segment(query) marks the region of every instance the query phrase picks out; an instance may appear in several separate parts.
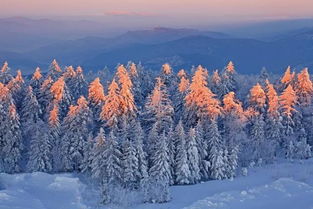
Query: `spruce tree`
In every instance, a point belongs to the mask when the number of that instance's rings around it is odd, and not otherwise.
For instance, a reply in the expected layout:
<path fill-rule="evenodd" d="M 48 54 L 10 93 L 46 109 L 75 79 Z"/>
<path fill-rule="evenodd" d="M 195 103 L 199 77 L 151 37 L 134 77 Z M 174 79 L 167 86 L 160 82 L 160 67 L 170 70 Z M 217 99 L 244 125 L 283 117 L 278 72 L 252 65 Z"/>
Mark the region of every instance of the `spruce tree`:
<path fill-rule="evenodd" d="M 187 158 L 187 162 L 190 172 L 189 183 L 194 184 L 199 182 L 200 180 L 200 161 L 198 149 L 196 141 L 196 132 L 194 128 L 190 128 L 188 135 L 186 139 L 186 146 Z"/>
<path fill-rule="evenodd" d="M 181 120 L 176 127 L 175 132 L 176 143 L 175 144 L 176 149 L 175 162 L 175 180 L 176 184 L 189 184 L 190 174 L 189 166 L 187 157 L 186 146 L 186 137 L 183 126 Z"/>
<path fill-rule="evenodd" d="M 150 183 L 149 192 L 149 201 L 155 203 L 161 203 L 166 202 L 170 200 L 169 187 L 170 177 L 171 179 L 169 160 L 168 151 L 165 132 L 164 131 L 157 142 L 155 151 L 152 153 L 151 160 L 151 165 L 149 171 L 149 179 Z"/>

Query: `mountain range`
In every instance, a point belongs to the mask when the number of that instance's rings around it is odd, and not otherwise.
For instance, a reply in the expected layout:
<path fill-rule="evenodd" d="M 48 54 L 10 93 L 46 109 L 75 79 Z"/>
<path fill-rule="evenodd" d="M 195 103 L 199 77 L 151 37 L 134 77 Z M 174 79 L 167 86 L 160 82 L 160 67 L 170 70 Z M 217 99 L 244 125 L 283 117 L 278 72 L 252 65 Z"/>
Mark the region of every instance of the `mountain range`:
<path fill-rule="evenodd" d="M 280 73 L 289 65 L 296 68 L 313 67 L 313 27 L 305 27 L 275 36 L 275 38 L 264 40 L 252 38 L 234 36 L 230 34 L 205 30 L 190 29 L 186 28 L 179 29 L 160 27 L 149 29 L 129 31 L 111 38 L 105 36 L 105 30 L 94 22 L 82 21 L 71 24 L 58 21 L 43 19 L 34 22 L 30 19 L 16 18 L 0 19 L 0 26 L 6 29 L 7 33 L 0 33 L 0 62 L 7 60 L 13 69 L 20 68 L 27 73 L 32 72 L 37 65 L 45 69 L 54 57 L 63 65 L 82 65 L 85 69 L 95 71 L 106 67 L 113 68 L 119 63 L 125 63 L 130 60 L 142 63 L 145 67 L 158 70 L 164 62 L 169 62 L 177 71 L 181 68 L 190 69 L 192 65 L 202 64 L 209 69 L 222 68 L 230 59 L 234 62 L 241 73 L 255 74 L 259 72 L 262 67 L 266 67 L 270 72 Z"/>

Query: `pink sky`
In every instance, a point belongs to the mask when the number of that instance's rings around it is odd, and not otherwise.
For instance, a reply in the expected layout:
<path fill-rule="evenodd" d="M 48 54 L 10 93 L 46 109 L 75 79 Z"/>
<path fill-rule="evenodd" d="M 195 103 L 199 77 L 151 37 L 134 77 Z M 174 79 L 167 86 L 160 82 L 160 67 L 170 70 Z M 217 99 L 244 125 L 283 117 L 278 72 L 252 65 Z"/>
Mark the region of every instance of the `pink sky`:
<path fill-rule="evenodd" d="M 312 16 L 313 6 L 313 0 L 154 0 L 65 0 L 0 0 L 0 12 L 1 16 L 106 16 L 123 16 L 159 18 L 173 18 L 179 21 L 207 21 L 211 18 L 220 18 L 221 20 L 236 19 L 241 20 L 258 19 L 262 20 L 267 19 L 280 19 L 306 17 Z"/>

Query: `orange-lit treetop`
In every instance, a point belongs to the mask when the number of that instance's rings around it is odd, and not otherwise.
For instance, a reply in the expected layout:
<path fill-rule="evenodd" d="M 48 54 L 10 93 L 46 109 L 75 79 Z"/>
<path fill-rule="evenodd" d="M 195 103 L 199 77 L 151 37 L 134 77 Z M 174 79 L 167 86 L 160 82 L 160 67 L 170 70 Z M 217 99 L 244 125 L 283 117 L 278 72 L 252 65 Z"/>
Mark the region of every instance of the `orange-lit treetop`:
<path fill-rule="evenodd" d="M 49 124 L 52 126 L 54 126 L 58 124 L 59 122 L 59 109 L 57 104 L 54 104 L 53 108 L 50 112 L 49 117 Z"/>
<path fill-rule="evenodd" d="M 304 105 L 310 105 L 312 100 L 313 92 L 313 88 L 312 83 L 310 79 L 310 76 L 308 72 L 308 68 L 304 68 L 297 76 L 297 81 L 295 86 L 294 86 L 297 96 L 298 96 L 299 104 Z"/>
<path fill-rule="evenodd" d="M 292 113 L 296 111 L 295 108 L 294 108 L 297 103 L 297 97 L 296 93 L 293 89 L 293 87 L 289 84 L 285 90 L 283 92 L 279 98 L 280 104 L 282 109 L 282 113 L 287 116 L 292 116 Z"/>
<path fill-rule="evenodd" d="M 127 114 L 136 111 L 136 105 L 135 107 L 134 97 L 132 93 L 132 87 L 133 85 L 131 80 L 126 69 L 123 65 L 119 65 L 121 66 L 118 66 L 116 74 L 117 75 L 120 86 L 120 102 L 121 102 L 120 106 L 122 114 Z"/>
<path fill-rule="evenodd" d="M 66 69 L 65 73 L 64 71 L 64 77 L 67 78 L 71 78 L 76 76 L 76 73 L 73 67 L 74 66 L 68 66 Z"/>
<path fill-rule="evenodd" d="M 235 94 L 234 92 L 230 92 L 224 96 L 223 99 L 223 113 L 225 114 L 229 114 L 233 113 L 238 114 L 238 115 L 243 114 L 243 110 L 241 102 L 235 98 Z"/>
<path fill-rule="evenodd" d="M 182 93 L 187 91 L 190 85 L 189 79 L 185 78 L 185 76 L 182 76 L 179 84 L 178 90 Z"/>
<path fill-rule="evenodd" d="M 62 70 L 59 65 L 57 61 L 56 60 L 55 58 L 52 62 L 52 65 L 55 71 L 60 72 L 62 72 Z"/>
<path fill-rule="evenodd" d="M 192 108 L 192 106 L 196 107 L 198 110 L 198 114 L 202 114 L 202 113 L 206 112 L 207 116 L 214 118 L 220 114 L 220 111 L 219 102 L 215 97 L 215 96 L 207 86 L 207 72 L 202 66 L 198 66 L 192 79 L 192 82 L 189 89 L 189 93 L 186 95 L 185 100 L 187 107 Z"/>
<path fill-rule="evenodd" d="M 283 76 L 280 81 L 282 82 L 280 83 L 287 85 L 292 81 L 294 77 L 294 73 L 291 73 L 291 68 L 292 67 L 288 66 Z"/>
<path fill-rule="evenodd" d="M 181 69 L 177 74 L 178 77 L 180 78 L 185 77 L 186 79 L 187 75 L 184 69 Z"/>
<path fill-rule="evenodd" d="M 226 67 L 226 71 L 230 73 L 235 73 L 235 69 L 234 65 L 232 61 L 230 61 Z"/>
<path fill-rule="evenodd" d="M 10 92 L 8 88 L 2 83 L 0 81 L 0 101 L 4 100 L 5 99 L 9 96 Z"/>
<path fill-rule="evenodd" d="M 119 93 L 119 88 L 117 82 L 113 79 L 109 87 L 108 95 L 107 96 L 104 104 L 102 108 L 102 110 L 100 114 L 100 118 L 105 121 L 107 121 L 107 125 L 109 126 L 113 126 L 115 125 L 117 121 L 117 117 L 121 115 L 121 107 L 120 109 L 121 99 Z"/>
<path fill-rule="evenodd" d="M 172 69 L 170 65 L 167 63 L 166 63 L 162 65 L 162 72 L 167 75 L 172 73 Z"/>
<path fill-rule="evenodd" d="M 22 74 L 20 70 L 19 71 L 18 69 L 17 74 L 15 78 L 16 82 L 23 83 L 24 83 L 24 78 L 23 80 Z"/>
<path fill-rule="evenodd" d="M 39 67 L 38 66 L 35 70 L 35 71 L 32 77 L 32 80 L 40 80 L 42 77 L 41 71 Z"/>
<path fill-rule="evenodd" d="M 1 72 L 4 73 L 8 71 L 9 67 L 8 68 L 8 63 L 9 62 L 5 61 L 1 69 Z"/>
<path fill-rule="evenodd" d="M 57 81 L 53 83 L 50 89 L 51 94 L 52 94 L 55 101 L 58 102 L 62 101 L 63 97 L 65 84 L 64 79 L 64 77 L 60 77 Z"/>
<path fill-rule="evenodd" d="M 273 85 L 267 79 L 266 84 L 266 92 L 268 107 L 267 111 L 269 115 L 273 117 L 277 117 L 278 116 L 279 104 L 279 98 L 275 89 Z"/>
<path fill-rule="evenodd" d="M 259 110 L 263 108 L 265 108 L 264 107 L 266 103 L 266 95 L 262 87 L 258 82 L 257 84 L 250 89 L 249 101 L 251 106 L 255 108 L 257 109 L 255 110 Z"/>
<path fill-rule="evenodd" d="M 95 80 L 90 83 L 88 91 L 88 100 L 95 104 L 96 105 L 98 105 L 105 101 L 105 98 L 103 86 L 100 81 L 100 79 L 98 76 Z"/>

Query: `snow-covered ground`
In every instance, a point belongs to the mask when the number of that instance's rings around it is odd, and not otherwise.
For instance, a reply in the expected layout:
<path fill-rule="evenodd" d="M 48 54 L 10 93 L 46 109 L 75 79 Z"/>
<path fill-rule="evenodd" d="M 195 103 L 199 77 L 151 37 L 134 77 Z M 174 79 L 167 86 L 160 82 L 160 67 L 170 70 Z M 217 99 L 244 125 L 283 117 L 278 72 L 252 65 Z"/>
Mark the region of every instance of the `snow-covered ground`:
<path fill-rule="evenodd" d="M 171 187 L 172 197 L 172 201 L 165 204 L 144 204 L 128 206 L 124 208 L 145 209 L 213 209 L 217 208 L 230 209 L 313 209 L 313 159 L 300 162 L 283 162 L 259 168 L 250 169 L 247 177 L 238 177 L 233 180 L 215 181 L 206 182 L 201 184 L 188 186 L 177 186 Z M 14 175 L 0 174 L 0 209 L 83 209 L 106 208 L 118 208 L 113 206 L 109 207 L 100 207 L 97 203 L 98 192 L 93 190 L 74 174 L 62 174 L 52 175 L 41 173 L 34 173 L 30 174 L 20 174 Z"/>

